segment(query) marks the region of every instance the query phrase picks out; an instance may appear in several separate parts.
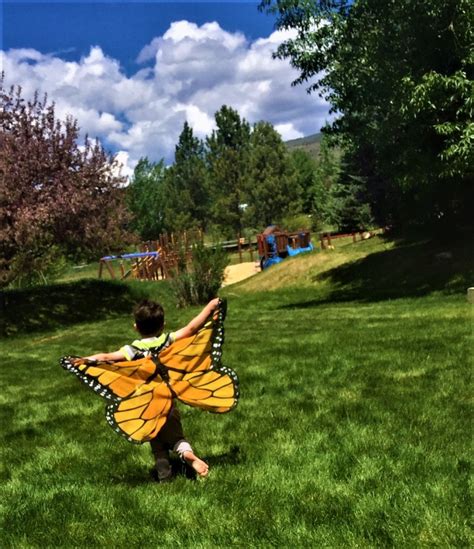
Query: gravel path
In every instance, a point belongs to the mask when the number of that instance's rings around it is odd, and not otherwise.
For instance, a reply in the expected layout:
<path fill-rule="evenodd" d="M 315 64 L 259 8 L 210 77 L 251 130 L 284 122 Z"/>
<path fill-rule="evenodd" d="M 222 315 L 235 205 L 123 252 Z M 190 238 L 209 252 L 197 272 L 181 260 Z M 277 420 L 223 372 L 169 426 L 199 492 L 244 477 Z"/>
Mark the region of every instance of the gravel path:
<path fill-rule="evenodd" d="M 260 271 L 260 267 L 258 262 L 247 262 L 228 266 L 225 270 L 225 276 L 223 286 L 227 286 L 234 283 L 238 282 L 247 278 L 254 275 Z"/>

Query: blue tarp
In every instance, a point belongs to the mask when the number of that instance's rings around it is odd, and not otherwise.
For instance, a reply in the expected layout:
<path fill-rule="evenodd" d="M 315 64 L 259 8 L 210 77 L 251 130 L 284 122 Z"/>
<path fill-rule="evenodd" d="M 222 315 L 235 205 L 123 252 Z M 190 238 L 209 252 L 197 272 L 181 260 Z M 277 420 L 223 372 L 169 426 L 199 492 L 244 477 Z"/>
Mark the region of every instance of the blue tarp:
<path fill-rule="evenodd" d="M 277 264 L 283 261 L 283 259 L 278 256 L 274 257 L 271 257 L 265 260 L 263 260 L 262 265 L 261 264 L 262 268 L 263 269 L 267 268 L 275 264 Z"/>
<path fill-rule="evenodd" d="M 287 246 L 288 257 L 289 256 L 294 256 L 299 254 L 302 253 L 313 251 L 314 248 L 312 243 L 310 243 L 308 247 L 294 249 L 289 246 Z"/>
<path fill-rule="evenodd" d="M 156 251 L 151 251 L 153 252 L 141 252 L 125 254 L 120 255 L 116 256 L 106 256 L 101 258 L 101 260 L 105 261 L 119 259 L 130 259 L 144 257 L 159 257 L 160 253 Z"/>

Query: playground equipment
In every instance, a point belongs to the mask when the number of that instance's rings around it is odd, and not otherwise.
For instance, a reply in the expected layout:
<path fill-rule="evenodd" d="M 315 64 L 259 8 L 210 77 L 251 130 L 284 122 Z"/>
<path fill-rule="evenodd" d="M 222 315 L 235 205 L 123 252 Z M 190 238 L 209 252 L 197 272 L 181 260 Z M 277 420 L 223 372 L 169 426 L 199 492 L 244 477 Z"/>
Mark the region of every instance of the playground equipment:
<path fill-rule="evenodd" d="M 280 230 L 277 226 L 268 226 L 262 233 L 257 235 L 257 241 L 260 263 L 262 270 L 280 262 L 286 257 L 293 256 L 314 250 L 314 248 L 311 242 L 310 231 L 304 230 L 293 232 L 288 232 Z"/>
<path fill-rule="evenodd" d="M 140 246 L 139 252 L 105 256 L 99 260 L 99 278 L 103 278 L 104 266 L 112 279 L 121 278 L 119 279 L 133 278 L 139 280 L 160 280 L 172 277 L 182 262 L 186 263 L 190 261 L 192 245 L 199 240 L 202 240 L 202 231 L 188 231 L 180 234 L 160 234 L 158 240 L 148 241 Z M 118 265 L 118 274 L 115 269 Z"/>
<path fill-rule="evenodd" d="M 141 252 L 117 255 L 113 255 L 102 257 L 99 261 L 99 278 L 102 278 L 103 271 L 105 267 L 113 280 L 117 278 L 114 266 L 118 260 L 120 278 L 123 279 L 130 277 L 141 280 L 157 280 L 167 278 L 167 269 L 162 258 L 162 254 L 158 251 L 152 251 L 150 252 Z"/>

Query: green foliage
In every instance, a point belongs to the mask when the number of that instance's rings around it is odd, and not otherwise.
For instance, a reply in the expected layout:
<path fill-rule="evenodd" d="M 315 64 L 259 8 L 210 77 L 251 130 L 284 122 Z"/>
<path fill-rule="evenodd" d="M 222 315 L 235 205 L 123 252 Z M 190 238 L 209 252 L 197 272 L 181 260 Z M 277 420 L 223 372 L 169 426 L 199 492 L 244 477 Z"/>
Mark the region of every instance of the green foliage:
<path fill-rule="evenodd" d="M 330 224 L 336 226 L 339 231 L 346 232 L 365 230 L 373 227 L 374 221 L 369 203 L 364 198 L 364 194 L 365 188 L 364 184 L 356 180 L 352 179 L 342 183 L 336 183 L 331 186 L 327 195 L 326 216 L 326 221 Z"/>
<path fill-rule="evenodd" d="M 204 304 L 217 295 L 223 281 L 225 268 L 229 262 L 228 256 L 224 250 L 218 246 L 212 247 L 206 247 L 203 243 L 199 242 L 192 246 L 192 263 L 187 265 L 183 257 L 181 261 L 179 268 L 175 275 L 171 281 L 172 288 L 176 297 L 178 307 L 185 307 L 191 305 Z"/>
<path fill-rule="evenodd" d="M 297 150 L 302 151 L 308 155 L 311 159 L 316 160 L 319 155 L 320 143 L 322 137 L 322 133 L 317 133 L 311 135 L 286 141 L 285 143 L 290 153 L 291 153 Z"/>
<path fill-rule="evenodd" d="M 472 212 L 468 204 L 472 203 L 473 132 L 472 125 L 473 103 L 473 83 L 474 4 L 469 0 L 434 0 L 381 2 L 377 0 L 319 0 L 312 2 L 289 0 L 263 0 L 259 6 L 276 14 L 278 29 L 295 29 L 297 35 L 283 43 L 276 52 L 278 57 L 287 58 L 301 73 L 295 83 L 308 83 L 310 92 L 316 90 L 330 102 L 337 117 L 329 130 L 344 145 L 346 165 L 352 165 L 349 174 L 364 178 L 374 213 L 380 223 L 433 223 L 443 219 L 455 224 L 472 223 Z"/>
<path fill-rule="evenodd" d="M 300 214 L 287 216 L 282 219 L 281 225 L 285 230 L 290 231 L 297 231 L 301 229 L 308 230 L 312 229 L 312 221 L 311 216 L 302 213 Z"/>
<path fill-rule="evenodd" d="M 412 78 L 408 77 L 403 81 L 411 93 L 410 103 L 404 109 L 414 118 L 436 115 L 437 120 L 434 128 L 439 135 L 444 137 L 443 142 L 443 149 L 440 154 L 442 165 L 443 175 L 447 177 L 457 177 L 474 176 L 474 73 L 472 69 L 474 62 L 474 53 L 471 52 L 471 58 L 463 61 L 463 68 L 451 75 L 444 75 L 434 71 L 424 74 L 420 82 L 416 85 Z"/>
<path fill-rule="evenodd" d="M 248 164 L 248 178 L 245 199 L 248 204 L 245 214 L 245 220 L 248 225 L 265 227 L 272 224 L 278 224 L 284 216 L 301 210 L 301 192 L 296 181 L 293 168 L 286 148 L 280 136 L 270 123 L 260 122 L 254 126 L 250 139 L 250 152 Z"/>
<path fill-rule="evenodd" d="M 17 273 L 15 277 L 8 287 L 21 288 L 39 285 L 49 284 L 64 272 L 68 263 L 59 246 L 53 244 L 49 246 L 40 246 L 19 250 L 12 262 L 10 267 L 11 271 Z"/>
<path fill-rule="evenodd" d="M 156 239 L 163 230 L 164 226 L 164 218 L 165 184 L 166 170 L 163 159 L 157 163 L 150 162 L 147 158 L 141 158 L 135 168 L 133 177 L 127 189 L 128 204 L 133 216 L 130 225 L 131 229 L 137 233 L 142 240 L 151 240 Z"/>
<path fill-rule="evenodd" d="M 290 153 L 290 157 L 293 163 L 295 175 L 296 184 L 299 188 L 301 193 L 302 211 L 309 214 L 312 212 L 313 198 L 313 188 L 316 169 L 320 159 L 316 160 L 305 151 L 301 149 L 293 149 Z"/>
<path fill-rule="evenodd" d="M 164 223 L 168 231 L 179 232 L 197 227 L 205 229 L 209 221 L 209 198 L 206 167 L 205 165 L 203 143 L 198 138 L 194 137 L 192 128 L 185 121 L 175 152 L 175 161 L 168 171 L 166 181 L 166 190 L 164 214 Z"/>
<path fill-rule="evenodd" d="M 217 129 L 213 131 L 206 141 L 206 159 L 212 203 L 210 213 L 214 224 L 220 227 L 222 233 L 232 238 L 242 230 L 243 205 L 247 184 L 247 171 L 246 167 L 248 162 L 250 134 L 250 127 L 245 119 L 241 119 L 239 113 L 230 107 L 223 105 L 215 115 Z"/>
<path fill-rule="evenodd" d="M 327 225 L 339 225 L 339 221 L 341 209 L 341 201 L 337 199 L 336 185 L 338 184 L 341 170 L 340 155 L 335 149 L 331 148 L 329 140 L 327 136 L 323 136 L 320 145 L 320 152 L 313 175 L 312 185 L 309 190 L 309 195 L 311 202 L 311 209 L 313 220 L 313 226 L 317 231 Z"/>

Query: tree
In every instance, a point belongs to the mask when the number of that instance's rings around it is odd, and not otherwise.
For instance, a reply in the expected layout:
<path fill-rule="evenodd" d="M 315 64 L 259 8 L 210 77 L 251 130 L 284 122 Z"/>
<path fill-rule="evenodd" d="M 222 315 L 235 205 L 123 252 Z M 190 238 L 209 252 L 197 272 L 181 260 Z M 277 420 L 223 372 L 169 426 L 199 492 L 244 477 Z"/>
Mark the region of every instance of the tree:
<path fill-rule="evenodd" d="M 248 205 L 246 216 L 253 227 L 265 227 L 271 224 L 280 223 L 283 217 L 292 213 L 299 213 L 301 209 L 301 189 L 298 187 L 293 166 L 286 148 L 279 134 L 269 122 L 260 122 L 254 125 L 250 140 L 250 150 L 248 166 L 248 176 L 246 198 Z"/>
<path fill-rule="evenodd" d="M 250 134 L 250 125 L 233 109 L 224 105 L 215 115 L 217 129 L 213 131 L 206 141 L 206 160 L 208 169 L 211 206 L 210 210 L 213 222 L 218 226 L 223 233 L 233 237 L 242 230 L 243 208 L 246 184 Z"/>
<path fill-rule="evenodd" d="M 344 146 L 346 163 L 365 183 L 378 221 L 403 223 L 413 220 L 419 223 L 431 222 L 443 216 L 459 224 L 473 218 L 467 204 L 472 203 L 473 149 L 473 53 L 474 5 L 468 0 L 404 0 L 381 2 L 377 0 L 277 0 L 263 0 L 259 6 L 277 14 L 277 26 L 281 29 L 295 29 L 298 36 L 283 43 L 276 52 L 277 56 L 288 59 L 301 73 L 296 83 L 308 82 L 310 91 L 316 91 L 331 103 L 333 111 L 339 114 L 330 130 Z"/>
<path fill-rule="evenodd" d="M 0 284 L 4 286 L 14 281 L 29 281 L 43 277 L 58 261 L 60 257 L 92 258 L 119 245 L 124 237 L 122 227 L 126 219 L 122 188 L 124 179 L 116 175 L 115 160 L 103 150 L 99 143 L 86 139 L 84 146 L 80 148 L 77 142 L 79 130 L 76 121 L 70 117 L 64 121 L 56 120 L 54 104 L 48 104 L 46 97 L 41 101 L 37 94 L 31 102 L 25 101 L 20 88 L 6 90 L 0 81 Z"/>
<path fill-rule="evenodd" d="M 373 218 L 370 206 L 365 195 L 366 191 L 364 182 L 355 178 L 349 178 L 348 180 L 334 183 L 330 188 L 325 198 L 325 221 L 329 224 L 336 227 L 338 231 L 348 232 L 365 230 L 372 227 L 373 223 Z"/>
<path fill-rule="evenodd" d="M 302 211 L 307 214 L 312 214 L 313 196 L 313 191 L 314 179 L 317 166 L 316 161 L 305 151 L 301 149 L 295 149 L 291 151 L 290 156 L 295 172 L 296 183 L 301 190 L 302 196 Z"/>
<path fill-rule="evenodd" d="M 341 173 L 340 153 L 330 146 L 327 136 L 323 136 L 320 144 L 320 148 L 315 170 L 313 175 L 312 186 L 310 190 L 311 206 L 311 211 L 313 218 L 313 224 L 314 228 L 322 228 L 325 224 L 340 226 L 340 217 L 341 201 L 337 198 L 341 193 L 336 191 L 335 185 L 340 184 L 339 180 Z M 354 196 L 358 195 L 354 193 L 348 193 Z"/>
<path fill-rule="evenodd" d="M 175 161 L 168 172 L 166 181 L 165 212 L 165 225 L 169 231 L 182 231 L 195 227 L 206 228 L 209 218 L 209 198 L 206 167 L 204 159 L 204 147 L 202 141 L 194 136 L 192 128 L 185 122 L 175 149 Z"/>
<path fill-rule="evenodd" d="M 140 159 L 135 168 L 133 177 L 127 189 L 128 205 L 132 215 L 132 219 L 130 223 L 130 228 L 143 240 L 152 240 L 157 239 L 159 235 L 164 229 L 164 209 L 165 183 L 166 170 L 163 159 L 156 163 L 150 162 L 146 157 Z"/>

